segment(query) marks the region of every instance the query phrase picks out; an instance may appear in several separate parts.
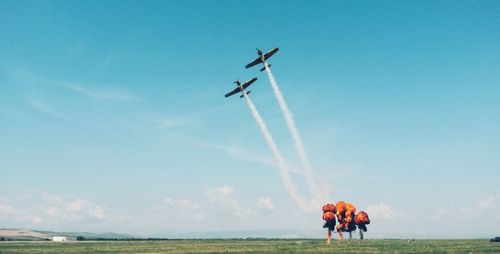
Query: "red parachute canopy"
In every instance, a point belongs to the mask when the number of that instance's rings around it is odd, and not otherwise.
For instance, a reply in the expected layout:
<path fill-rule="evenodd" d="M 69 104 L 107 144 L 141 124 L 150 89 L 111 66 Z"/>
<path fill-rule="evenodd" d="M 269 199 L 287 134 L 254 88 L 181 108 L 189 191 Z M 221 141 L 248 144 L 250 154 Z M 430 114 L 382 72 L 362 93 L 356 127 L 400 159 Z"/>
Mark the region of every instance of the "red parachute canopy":
<path fill-rule="evenodd" d="M 370 222 L 370 220 L 367 213 L 363 211 L 360 211 L 355 217 L 355 223 L 359 225 L 362 224 L 369 224 Z"/>
<path fill-rule="evenodd" d="M 327 212 L 336 213 L 337 210 L 335 205 L 333 204 L 328 204 L 330 203 L 326 204 L 322 207 L 323 212 L 325 213 Z"/>
<path fill-rule="evenodd" d="M 323 215 L 323 220 L 327 221 L 334 220 L 335 220 L 335 214 L 332 212 L 325 212 Z"/>

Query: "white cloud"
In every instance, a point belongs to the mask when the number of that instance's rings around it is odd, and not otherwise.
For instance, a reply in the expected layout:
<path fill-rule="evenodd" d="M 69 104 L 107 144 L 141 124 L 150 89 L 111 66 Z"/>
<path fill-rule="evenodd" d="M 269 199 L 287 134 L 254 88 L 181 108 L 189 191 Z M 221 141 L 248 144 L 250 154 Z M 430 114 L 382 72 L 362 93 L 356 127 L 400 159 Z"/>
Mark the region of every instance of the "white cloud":
<path fill-rule="evenodd" d="M 165 203 L 171 206 L 174 206 L 183 209 L 193 210 L 199 208 L 199 205 L 195 202 L 188 199 L 181 199 L 177 200 L 169 198 L 165 198 L 167 199 L 164 199 Z"/>
<path fill-rule="evenodd" d="M 274 210 L 275 206 L 271 199 L 272 198 L 258 198 L 257 203 L 257 207 L 260 209 L 270 211 Z"/>
<path fill-rule="evenodd" d="M 381 203 L 377 205 L 370 205 L 367 207 L 367 211 L 370 216 L 374 218 L 380 218 L 389 219 L 393 219 L 395 213 L 390 206 L 389 206 L 385 204 Z"/>
<path fill-rule="evenodd" d="M 157 205 L 155 210 L 161 211 L 162 215 L 170 218 L 175 218 L 178 220 L 185 221 L 200 220 L 206 218 L 206 211 L 201 209 L 199 204 L 194 201 L 185 198 L 177 199 L 169 198 L 165 198 L 163 204 Z"/>
<path fill-rule="evenodd" d="M 397 211 L 392 208 L 389 205 L 382 203 L 374 205 L 369 205 L 367 208 L 367 212 L 370 217 L 376 220 L 376 219 L 393 220 L 402 218 L 405 219 L 411 217 L 409 214 L 399 211 Z"/>
<path fill-rule="evenodd" d="M 87 200 L 81 198 L 77 198 L 73 200 L 66 200 L 62 197 L 47 193 L 42 193 L 40 197 L 42 203 L 40 204 L 46 216 L 53 219 L 60 219 L 68 221 L 75 221 L 98 220 L 105 218 L 105 213 L 102 208 L 91 202 Z"/>
<path fill-rule="evenodd" d="M 475 205 L 479 208 L 482 209 L 491 209 L 496 208 L 498 207 L 500 202 L 499 200 L 496 196 L 490 195 L 488 196 L 487 196 L 478 201 L 479 202 Z"/>
<path fill-rule="evenodd" d="M 57 207 L 53 206 L 50 206 L 45 209 L 45 213 L 49 216 L 54 217 L 58 217 L 60 215 L 60 211 Z"/>
<path fill-rule="evenodd" d="M 205 193 L 208 201 L 212 203 L 217 205 L 222 211 L 228 211 L 235 217 L 241 218 L 246 217 L 250 215 L 252 211 L 249 209 L 245 209 L 241 207 L 237 201 L 232 198 L 233 188 L 229 186 L 226 185 L 215 188 L 208 188 Z"/>
<path fill-rule="evenodd" d="M 33 225 L 34 224 L 37 225 L 37 224 L 41 224 L 43 221 L 40 217 L 36 216 L 34 216 L 31 221 Z"/>
<path fill-rule="evenodd" d="M 0 197 L 0 226 L 16 228 L 35 228 L 44 230 L 65 231 L 111 232 L 150 236 L 162 236 L 166 233 L 236 230 L 287 229 L 294 228 L 311 230 L 316 228 L 319 217 L 315 214 L 304 213 L 292 203 L 276 205 L 275 200 L 268 197 L 252 197 L 247 200 L 238 198 L 239 190 L 229 185 L 221 185 L 206 189 L 194 197 L 178 197 L 172 196 L 159 199 L 153 204 L 149 204 L 136 200 L 129 200 L 126 207 L 106 207 L 81 197 L 70 197 L 48 193 L 34 192 L 8 197 Z"/>
<path fill-rule="evenodd" d="M 448 207 L 444 207 L 438 208 L 434 214 L 432 215 L 432 219 L 441 220 L 445 219 L 449 220 L 453 220 L 457 217 L 463 217 L 465 218 L 476 217 L 477 214 L 483 214 L 487 212 L 498 212 L 500 215 L 500 201 L 498 197 L 493 195 L 489 195 L 480 199 L 476 203 L 468 205 L 463 205 L 457 206 L 453 205 Z M 497 219 L 500 219 L 500 217 L 497 216 Z"/>
<path fill-rule="evenodd" d="M 12 207 L 6 204 L 4 204 L 0 203 L 0 216 L 8 216 L 14 214 L 16 210 Z"/>
<path fill-rule="evenodd" d="M 73 223 L 99 221 L 105 218 L 106 214 L 101 207 L 87 200 L 81 198 L 71 199 L 66 199 L 62 197 L 46 193 L 40 193 L 33 195 L 29 195 L 20 200 L 16 204 L 6 203 L 0 203 L 0 223 L 5 219 L 33 225 L 37 225 L 41 224 L 50 226 L 55 225 L 68 225 Z"/>
<path fill-rule="evenodd" d="M 492 195 L 488 195 L 477 200 L 478 201 L 460 205 L 452 205 L 445 207 L 435 208 L 434 212 L 431 211 L 430 219 L 427 226 L 437 232 L 441 232 L 445 234 L 483 234 L 481 235 L 496 234 L 498 231 L 498 225 L 500 225 L 500 204 L 499 196 Z"/>
<path fill-rule="evenodd" d="M 80 216 L 84 216 L 97 219 L 102 219 L 106 216 L 102 208 L 89 201 L 82 199 L 79 198 L 66 204 L 65 207 L 65 211 L 72 213 L 77 214 Z"/>
<path fill-rule="evenodd" d="M 32 213 L 32 212 L 17 208 L 9 204 L 5 203 L 0 203 L 0 222 L 4 219 L 17 221 L 22 222 L 27 222 L 36 225 L 36 224 L 40 224 L 43 220 L 37 215 Z"/>
<path fill-rule="evenodd" d="M 62 84 L 62 87 L 75 92 L 91 97 L 96 99 L 107 100 L 128 100 L 126 101 L 135 100 L 139 100 L 140 98 L 134 95 L 119 90 L 113 89 L 93 89 L 80 85 L 69 82 Z"/>
<path fill-rule="evenodd" d="M 52 194 L 46 193 L 48 192 L 43 192 L 40 197 L 43 201 L 53 203 L 59 203 L 63 202 L 63 198 Z"/>
<path fill-rule="evenodd" d="M 216 190 L 217 192 L 222 194 L 224 195 L 228 195 L 232 193 L 233 193 L 233 188 L 229 186 L 225 185 L 223 186 L 222 186 L 218 188 L 216 188 Z"/>
<path fill-rule="evenodd" d="M 233 192 L 233 188 L 229 186 L 226 185 L 215 188 L 208 188 L 205 193 L 206 197 L 211 201 L 215 201 L 223 199 L 226 199 L 230 193 L 231 194 Z"/>

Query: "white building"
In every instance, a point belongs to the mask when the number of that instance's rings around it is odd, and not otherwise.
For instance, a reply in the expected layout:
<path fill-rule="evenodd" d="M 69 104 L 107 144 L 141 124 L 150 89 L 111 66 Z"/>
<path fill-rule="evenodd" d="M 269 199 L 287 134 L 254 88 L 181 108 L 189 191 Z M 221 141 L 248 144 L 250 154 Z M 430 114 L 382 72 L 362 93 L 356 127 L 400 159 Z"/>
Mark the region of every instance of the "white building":
<path fill-rule="evenodd" d="M 63 236 L 53 236 L 52 241 L 57 242 L 63 242 L 68 241 L 67 237 Z"/>

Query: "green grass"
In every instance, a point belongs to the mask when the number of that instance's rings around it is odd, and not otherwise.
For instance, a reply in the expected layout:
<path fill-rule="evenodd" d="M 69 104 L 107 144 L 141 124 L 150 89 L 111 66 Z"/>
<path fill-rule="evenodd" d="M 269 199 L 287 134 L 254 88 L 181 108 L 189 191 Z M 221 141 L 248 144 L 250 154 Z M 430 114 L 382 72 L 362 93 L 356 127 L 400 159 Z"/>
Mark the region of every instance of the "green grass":
<path fill-rule="evenodd" d="M 79 242 L 56 243 L 52 242 L 0 242 L 0 254 L 15 253 L 31 253 L 56 254 L 65 253 L 69 254 L 92 253 L 209 253 L 500 253 L 500 243 L 491 243 L 487 240 L 418 240 L 410 242 L 403 240 L 374 240 L 334 241 L 331 245 L 326 245 L 323 240 L 166 240 L 162 241 L 111 241 Z"/>

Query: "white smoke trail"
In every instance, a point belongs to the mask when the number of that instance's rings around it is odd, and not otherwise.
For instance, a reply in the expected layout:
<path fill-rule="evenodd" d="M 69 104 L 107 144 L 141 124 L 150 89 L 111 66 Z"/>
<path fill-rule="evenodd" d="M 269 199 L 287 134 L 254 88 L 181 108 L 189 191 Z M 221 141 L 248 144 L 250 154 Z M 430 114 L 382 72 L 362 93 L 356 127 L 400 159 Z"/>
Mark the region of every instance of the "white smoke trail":
<path fill-rule="evenodd" d="M 273 139 L 263 119 L 258 112 L 255 106 L 251 100 L 245 92 L 243 94 L 246 100 L 247 104 L 251 111 L 252 115 L 259 126 L 267 144 L 271 151 L 279 171 L 279 173 L 285 189 L 296 203 L 298 203 L 301 208 L 306 211 L 316 210 L 318 208 L 312 205 L 305 199 L 300 195 L 297 187 L 293 183 L 290 175 L 290 171 L 286 164 Z"/>
<path fill-rule="evenodd" d="M 320 202 L 324 200 L 324 194 L 320 189 L 314 178 L 314 175 L 308 159 L 302 142 L 297 128 L 291 113 L 288 107 L 273 75 L 269 67 L 265 61 L 263 63 L 274 93 L 284 117 L 289 130 L 291 134 L 296 152 L 297 152 L 302 165 L 302 170 L 305 177 L 310 190 L 316 200 Z"/>

